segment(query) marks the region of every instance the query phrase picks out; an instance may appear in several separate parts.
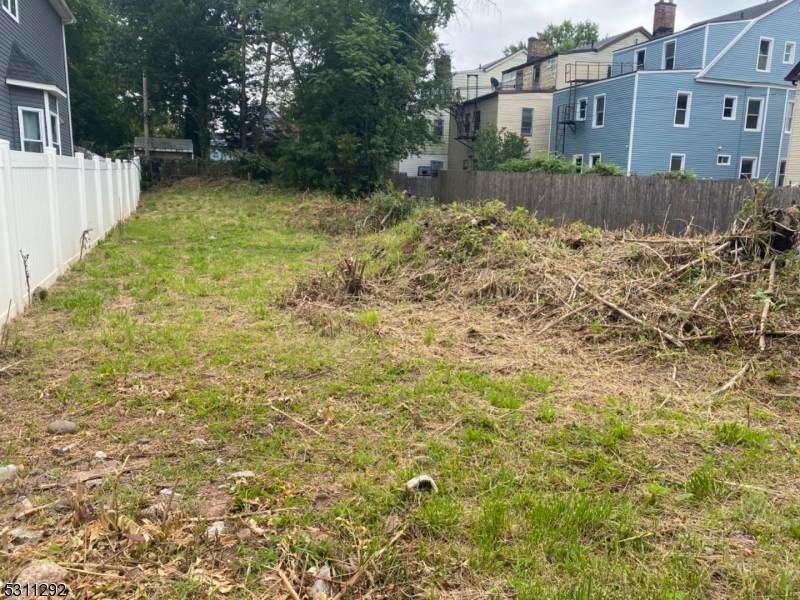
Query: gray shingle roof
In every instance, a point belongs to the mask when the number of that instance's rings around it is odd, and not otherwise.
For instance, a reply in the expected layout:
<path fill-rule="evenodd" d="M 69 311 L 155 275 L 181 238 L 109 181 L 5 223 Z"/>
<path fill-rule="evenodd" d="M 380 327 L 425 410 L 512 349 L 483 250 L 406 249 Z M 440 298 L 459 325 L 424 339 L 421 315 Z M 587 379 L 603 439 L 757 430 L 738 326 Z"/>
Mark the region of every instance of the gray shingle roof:
<path fill-rule="evenodd" d="M 150 151 L 160 151 L 184 153 L 193 153 L 193 145 L 192 140 L 187 139 L 150 138 Z M 134 146 L 135 150 L 144 150 L 145 146 L 145 141 L 143 137 L 135 137 Z"/>
<path fill-rule="evenodd" d="M 788 0 L 772 0 L 751 7 L 690 25 L 687 29 L 703 26 L 709 23 L 736 22 L 734 21 L 751 20 L 757 18 L 776 8 L 785 3 Z"/>
<path fill-rule="evenodd" d="M 560 54 L 566 54 L 582 52 L 593 50 L 601 50 L 608 46 L 616 43 L 636 32 L 641 31 L 646 38 L 644 41 L 651 39 L 650 33 L 642 27 L 640 27 L 616 35 L 607 37 L 592 44 L 586 45 L 567 51 L 560 52 Z"/>
<path fill-rule="evenodd" d="M 6 75 L 6 80 L 16 80 L 39 84 L 55 86 L 61 88 L 53 77 L 42 66 L 29 56 L 14 42 L 12 45 L 7 68 Z"/>

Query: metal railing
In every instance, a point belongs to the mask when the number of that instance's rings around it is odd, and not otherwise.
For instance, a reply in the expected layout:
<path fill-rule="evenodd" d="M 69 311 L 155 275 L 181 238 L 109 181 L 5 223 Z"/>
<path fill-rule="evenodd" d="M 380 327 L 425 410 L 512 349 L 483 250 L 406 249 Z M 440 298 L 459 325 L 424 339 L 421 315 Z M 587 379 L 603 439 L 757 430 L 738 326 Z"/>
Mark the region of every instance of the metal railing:
<path fill-rule="evenodd" d="M 632 73 L 642 68 L 637 68 L 637 63 L 630 62 L 596 63 L 577 62 L 565 64 L 565 79 L 566 83 L 575 84 L 602 80 L 621 75 Z"/>

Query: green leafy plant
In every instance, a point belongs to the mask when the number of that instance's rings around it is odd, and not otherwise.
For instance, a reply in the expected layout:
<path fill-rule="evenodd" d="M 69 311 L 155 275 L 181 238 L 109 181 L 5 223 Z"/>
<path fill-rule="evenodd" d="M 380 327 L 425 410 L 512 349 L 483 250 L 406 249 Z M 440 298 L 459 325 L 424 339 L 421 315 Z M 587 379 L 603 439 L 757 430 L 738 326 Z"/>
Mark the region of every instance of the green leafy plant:
<path fill-rule="evenodd" d="M 606 163 L 598 162 L 584 173 L 588 174 L 593 174 L 603 176 L 611 176 L 616 177 L 625 176 L 626 172 L 620 167 L 612 163 Z"/>
<path fill-rule="evenodd" d="M 522 160 L 527 156 L 529 147 L 526 139 L 516 133 L 508 131 L 504 128 L 498 130 L 495 126 L 486 126 L 480 130 L 473 147 L 477 160 L 476 169 L 482 171 L 496 171 L 499 165 L 514 160 Z"/>
<path fill-rule="evenodd" d="M 543 151 L 536 154 L 531 158 L 524 160 L 511 160 L 498 166 L 496 170 L 507 172 L 536 172 L 552 174 L 574 174 L 578 172 L 578 168 L 572 163 L 566 160 L 563 156 L 556 154 L 550 154 Z"/>
<path fill-rule="evenodd" d="M 681 171 L 676 171 L 658 172 L 652 173 L 652 177 L 657 177 L 665 179 L 676 180 L 697 180 L 697 174 L 690 170 L 679 170 Z"/>
<path fill-rule="evenodd" d="M 235 170 L 238 175 L 249 180 L 266 180 L 270 179 L 273 173 L 273 166 L 271 161 L 265 155 L 242 151 L 231 152 L 235 162 Z"/>

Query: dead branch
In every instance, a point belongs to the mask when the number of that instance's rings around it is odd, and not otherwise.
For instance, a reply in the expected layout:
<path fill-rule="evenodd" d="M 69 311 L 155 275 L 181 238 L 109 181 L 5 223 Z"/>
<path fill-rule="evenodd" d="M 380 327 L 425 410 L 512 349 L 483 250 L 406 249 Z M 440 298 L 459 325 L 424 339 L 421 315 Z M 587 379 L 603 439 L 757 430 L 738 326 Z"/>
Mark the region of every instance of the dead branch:
<path fill-rule="evenodd" d="M 273 405 L 269 405 L 271 409 L 294 422 L 300 426 L 315 434 L 323 439 L 328 439 L 325 435 L 313 428 L 299 420 L 279 409 Z"/>
<path fill-rule="evenodd" d="M 695 303 L 692 308 L 693 310 L 697 310 L 700 305 L 705 298 L 722 283 L 731 281 L 757 273 L 759 271 L 747 271 L 749 272 L 740 273 L 726 278 L 721 281 L 716 282 L 705 291 L 698 299 Z"/>
<path fill-rule="evenodd" d="M 770 269 L 770 274 L 768 292 L 765 300 L 763 312 L 762 312 L 759 332 L 760 330 L 759 348 L 761 352 L 765 351 L 767 346 L 765 332 L 768 315 L 772 301 L 771 300 L 774 289 L 776 272 L 776 260 L 773 258 Z"/>
<path fill-rule="evenodd" d="M 710 394 L 710 397 L 718 396 L 726 392 L 732 388 L 735 384 L 745 376 L 748 370 L 752 367 L 755 356 L 748 361 L 740 371 L 723 386 Z"/>

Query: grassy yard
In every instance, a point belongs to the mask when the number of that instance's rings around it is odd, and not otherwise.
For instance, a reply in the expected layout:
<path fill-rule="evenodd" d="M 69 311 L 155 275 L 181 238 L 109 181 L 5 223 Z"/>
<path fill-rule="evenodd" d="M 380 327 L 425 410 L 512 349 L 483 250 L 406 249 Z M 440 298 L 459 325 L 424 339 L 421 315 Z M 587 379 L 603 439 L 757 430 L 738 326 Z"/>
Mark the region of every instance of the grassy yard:
<path fill-rule="evenodd" d="M 383 283 L 426 261 L 422 249 L 407 250 L 419 234 L 410 220 L 383 234 L 355 238 L 324 235 L 312 228 L 320 201 L 244 185 L 190 185 L 145 195 L 140 210 L 10 326 L 8 345 L 0 349 L 0 383 L 0 462 L 26 465 L 25 476 L 0 490 L 0 529 L 20 525 L 10 517 L 21 497 L 46 508 L 22 521 L 46 536 L 37 546 L 2 543 L 0 581 L 10 581 L 35 556 L 67 565 L 76 598 L 142 598 L 304 598 L 315 579 L 308 569 L 329 565 L 339 585 L 356 575 L 344 598 L 452 598 L 585 599 L 800 598 L 800 411 L 797 404 L 798 358 L 795 345 L 759 358 L 748 382 L 712 400 L 708 395 L 737 372 L 749 355 L 724 345 L 681 350 L 633 335 L 623 339 L 608 323 L 587 322 L 585 328 L 555 327 L 544 336 L 507 301 L 432 292 L 431 298 L 405 299 Z M 364 276 L 372 291 L 342 303 L 311 293 L 331 282 L 343 257 L 371 257 Z M 87 488 L 61 484 L 64 476 L 108 465 L 132 469 Z M 77 435 L 52 437 L 45 430 L 56 419 L 74 420 L 82 429 Z M 439 492 L 407 490 L 404 483 L 423 473 L 434 478 Z M 226 527 L 217 539 L 206 538 L 208 524 L 222 520 Z"/>

